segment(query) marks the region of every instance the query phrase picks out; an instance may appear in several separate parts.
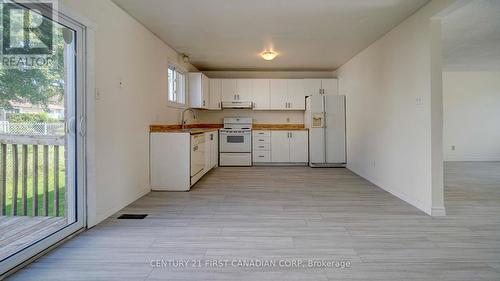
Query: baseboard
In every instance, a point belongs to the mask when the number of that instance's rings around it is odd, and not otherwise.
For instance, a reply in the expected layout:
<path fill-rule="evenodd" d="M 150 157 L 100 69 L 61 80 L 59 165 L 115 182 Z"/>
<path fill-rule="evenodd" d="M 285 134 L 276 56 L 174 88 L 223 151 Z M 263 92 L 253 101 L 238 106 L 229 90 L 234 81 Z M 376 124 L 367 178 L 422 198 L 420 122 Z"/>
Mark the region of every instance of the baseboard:
<path fill-rule="evenodd" d="M 445 207 L 432 207 L 431 214 L 431 216 L 436 217 L 441 217 L 446 216 L 446 211 Z"/>
<path fill-rule="evenodd" d="M 151 192 L 151 189 L 148 187 L 143 189 L 133 196 L 132 196 L 127 200 L 121 204 L 114 206 L 111 208 L 105 210 L 100 214 L 99 214 L 95 217 L 97 217 L 96 221 L 97 221 L 94 226 L 100 223 L 110 217 L 114 214 L 142 197 Z"/>

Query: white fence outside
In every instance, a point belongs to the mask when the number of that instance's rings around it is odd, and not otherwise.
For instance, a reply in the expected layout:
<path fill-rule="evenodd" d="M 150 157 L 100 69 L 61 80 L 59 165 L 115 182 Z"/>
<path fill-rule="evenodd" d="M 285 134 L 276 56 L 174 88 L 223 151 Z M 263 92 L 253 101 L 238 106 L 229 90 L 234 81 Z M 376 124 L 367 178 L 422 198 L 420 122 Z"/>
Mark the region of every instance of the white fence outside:
<path fill-rule="evenodd" d="M 56 123 L 13 123 L 6 121 L 0 121 L 0 134 L 14 135 L 31 136 L 60 136 L 64 135 L 64 131 L 65 127 L 63 122 Z"/>

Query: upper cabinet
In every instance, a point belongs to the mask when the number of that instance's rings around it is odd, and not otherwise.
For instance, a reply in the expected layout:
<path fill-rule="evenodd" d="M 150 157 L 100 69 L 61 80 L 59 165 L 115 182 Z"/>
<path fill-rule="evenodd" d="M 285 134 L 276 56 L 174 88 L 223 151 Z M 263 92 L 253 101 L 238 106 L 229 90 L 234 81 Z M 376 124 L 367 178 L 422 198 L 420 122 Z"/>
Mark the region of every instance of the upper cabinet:
<path fill-rule="evenodd" d="M 303 79 L 270 79 L 270 96 L 271 94 L 270 103 L 270 109 L 275 110 L 305 110 L 305 96 Z"/>
<path fill-rule="evenodd" d="M 269 110 L 270 108 L 270 80 L 266 79 L 252 79 L 251 82 L 252 96 L 251 100 L 253 101 L 253 109 L 256 110 Z"/>
<path fill-rule="evenodd" d="M 206 109 L 211 110 L 222 110 L 222 102 L 253 102 L 253 110 L 305 110 L 305 97 L 315 94 L 334 95 L 338 95 L 338 86 L 337 79 L 210 79 L 201 73 L 195 72 L 188 75 L 189 83 L 188 87 L 189 95 L 189 103 L 192 108 Z"/>
<path fill-rule="evenodd" d="M 222 102 L 246 101 L 251 101 L 252 95 L 252 86 L 251 79 L 222 79 Z"/>
<path fill-rule="evenodd" d="M 252 97 L 252 79 L 237 79 L 237 93 L 238 101 L 251 101 Z"/>
<path fill-rule="evenodd" d="M 222 99 L 221 100 L 222 94 L 222 79 L 210 79 L 209 84 L 209 102 L 208 109 L 211 110 L 221 110 L 222 108 L 222 103 L 221 105 Z"/>
<path fill-rule="evenodd" d="M 302 79 L 288 79 L 287 82 L 288 93 L 287 94 L 288 109 L 295 110 L 305 110 L 305 97 L 306 97 L 304 89 L 304 83 Z"/>
<path fill-rule="evenodd" d="M 287 80 L 283 79 L 271 79 L 270 82 L 270 109 L 275 110 L 286 109 L 287 107 Z"/>
<path fill-rule="evenodd" d="M 189 103 L 191 108 L 195 108 L 204 109 L 208 108 L 209 98 L 209 78 L 202 73 L 188 73 L 188 81 Z"/>
<path fill-rule="evenodd" d="M 221 79 L 222 83 L 221 84 L 222 88 L 221 95 L 222 102 L 230 102 L 237 101 L 237 93 L 236 95 L 237 89 L 237 80 L 235 79 Z"/>
<path fill-rule="evenodd" d="M 338 95 L 338 86 L 337 79 L 303 79 L 304 83 L 305 95 L 307 96 L 315 94 L 334 95 Z"/>

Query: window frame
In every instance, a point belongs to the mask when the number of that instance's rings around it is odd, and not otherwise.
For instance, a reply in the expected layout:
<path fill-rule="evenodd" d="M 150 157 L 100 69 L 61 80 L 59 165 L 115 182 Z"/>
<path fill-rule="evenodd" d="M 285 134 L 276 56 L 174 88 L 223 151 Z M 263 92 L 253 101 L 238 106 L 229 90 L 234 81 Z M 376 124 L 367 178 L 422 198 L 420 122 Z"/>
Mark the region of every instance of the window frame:
<path fill-rule="evenodd" d="M 188 108 L 187 83 L 187 71 L 180 67 L 175 64 L 168 63 L 167 70 L 167 104 L 169 107 L 180 108 Z M 174 95 L 174 100 L 170 99 L 171 94 L 169 72 L 172 71 L 175 77 L 180 73 L 183 77 L 181 85 L 177 82 L 177 78 L 174 78 L 174 88 L 175 86 Z M 179 91 L 179 87 L 180 85 L 183 95 L 183 100 L 179 102 L 179 99 L 177 95 Z"/>

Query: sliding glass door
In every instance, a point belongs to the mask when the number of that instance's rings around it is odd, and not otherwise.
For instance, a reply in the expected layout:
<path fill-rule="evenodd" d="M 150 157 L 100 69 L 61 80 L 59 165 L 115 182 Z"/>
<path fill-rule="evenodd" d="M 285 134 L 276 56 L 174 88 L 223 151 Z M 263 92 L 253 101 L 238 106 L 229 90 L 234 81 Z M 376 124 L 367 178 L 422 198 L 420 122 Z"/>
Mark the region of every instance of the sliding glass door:
<path fill-rule="evenodd" d="M 84 28 L 58 12 L 55 2 L 26 2 L 18 3 L 2 1 L 2 39 L 0 80 L 0 275 L 80 229 L 84 226 L 85 147 L 84 66 Z"/>

